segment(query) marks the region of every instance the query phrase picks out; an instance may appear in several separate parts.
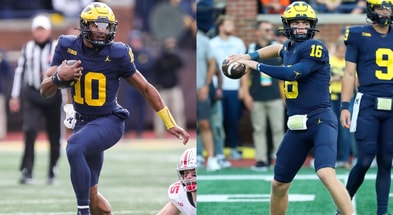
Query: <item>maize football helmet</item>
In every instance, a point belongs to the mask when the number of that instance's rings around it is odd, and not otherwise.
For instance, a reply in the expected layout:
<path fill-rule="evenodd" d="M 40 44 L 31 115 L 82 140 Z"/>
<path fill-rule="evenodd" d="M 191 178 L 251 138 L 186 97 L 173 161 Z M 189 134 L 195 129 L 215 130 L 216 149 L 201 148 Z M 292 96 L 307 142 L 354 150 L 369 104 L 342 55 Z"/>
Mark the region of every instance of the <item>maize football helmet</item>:
<path fill-rule="evenodd" d="M 185 150 L 183 153 L 180 157 L 177 167 L 177 172 L 180 180 L 184 186 L 185 190 L 188 192 L 192 192 L 197 190 L 197 186 L 196 175 L 191 178 L 187 178 L 184 173 L 185 170 L 195 170 L 196 172 L 197 164 L 196 153 L 196 149 L 195 147 Z"/>
<path fill-rule="evenodd" d="M 112 10 L 109 6 L 104 3 L 97 2 L 93 2 L 87 6 L 83 9 L 80 15 L 80 22 L 81 34 L 82 36 L 96 47 L 101 47 L 112 43 L 115 36 L 116 30 L 118 23 Z M 92 34 L 95 32 L 92 32 L 89 26 L 92 23 L 96 24 L 98 28 L 102 31 L 109 30 L 105 33 L 107 37 L 103 40 L 94 40 Z"/>
<path fill-rule="evenodd" d="M 383 17 L 378 14 L 375 12 L 375 8 L 386 9 L 392 11 L 393 1 L 393 0 L 367 0 L 366 6 L 367 16 L 374 24 L 387 25 L 393 24 L 392 23 L 393 18 L 392 14 L 388 17 Z"/>
<path fill-rule="evenodd" d="M 316 30 L 316 25 L 318 21 L 318 19 L 315 12 L 311 6 L 305 2 L 301 1 L 296 1 L 287 6 L 281 18 L 282 18 L 283 28 L 284 26 L 284 32 L 286 37 L 296 41 L 304 41 L 313 38 Z M 306 34 L 294 34 L 295 29 L 290 27 L 290 22 L 294 20 L 306 20 L 310 21 L 310 28 L 308 29 Z"/>

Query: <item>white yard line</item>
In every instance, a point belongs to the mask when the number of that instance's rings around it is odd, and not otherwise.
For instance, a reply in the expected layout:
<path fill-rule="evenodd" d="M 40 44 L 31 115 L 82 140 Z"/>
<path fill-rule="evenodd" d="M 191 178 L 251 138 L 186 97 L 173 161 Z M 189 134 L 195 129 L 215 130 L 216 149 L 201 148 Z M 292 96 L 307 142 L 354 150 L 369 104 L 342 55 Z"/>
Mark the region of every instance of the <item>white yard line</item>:
<path fill-rule="evenodd" d="M 270 181 L 273 179 L 273 175 L 269 174 L 270 175 L 241 175 L 235 174 L 237 175 L 198 175 L 197 178 L 198 181 L 207 181 L 228 180 L 261 180 Z M 318 180 L 318 178 L 316 174 L 300 174 L 295 177 L 295 180 Z M 365 179 L 366 180 L 372 180 L 376 178 L 376 174 L 366 174 Z M 340 174 L 336 176 L 338 177 L 337 178 L 341 180 L 346 180 L 348 176 L 347 174 Z M 393 177 L 393 175 L 390 176 Z"/>

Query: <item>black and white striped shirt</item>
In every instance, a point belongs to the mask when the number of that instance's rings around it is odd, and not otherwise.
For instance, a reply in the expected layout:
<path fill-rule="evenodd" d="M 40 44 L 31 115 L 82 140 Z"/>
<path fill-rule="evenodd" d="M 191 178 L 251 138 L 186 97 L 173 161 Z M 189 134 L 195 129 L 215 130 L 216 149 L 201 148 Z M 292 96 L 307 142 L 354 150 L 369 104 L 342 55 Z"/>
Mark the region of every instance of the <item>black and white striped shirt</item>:
<path fill-rule="evenodd" d="M 23 85 L 25 84 L 38 90 L 40 89 L 42 78 L 48 68 L 49 68 L 57 41 L 50 41 L 42 46 L 38 45 L 35 41 L 31 40 L 32 41 L 27 42 L 23 48 L 20 56 L 18 60 L 18 64 L 15 71 L 11 95 L 12 98 L 19 98 Z"/>

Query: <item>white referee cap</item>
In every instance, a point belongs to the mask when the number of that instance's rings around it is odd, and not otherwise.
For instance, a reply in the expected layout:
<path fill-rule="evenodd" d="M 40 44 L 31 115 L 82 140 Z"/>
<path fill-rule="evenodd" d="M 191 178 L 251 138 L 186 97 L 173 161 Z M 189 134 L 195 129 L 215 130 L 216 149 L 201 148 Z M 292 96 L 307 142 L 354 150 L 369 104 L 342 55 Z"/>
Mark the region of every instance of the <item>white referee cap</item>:
<path fill-rule="evenodd" d="M 43 15 L 39 15 L 35 17 L 34 16 L 32 23 L 32 30 L 37 29 L 35 28 L 41 27 L 45 29 L 46 30 L 52 29 L 51 28 L 51 24 L 50 20 L 47 16 Z"/>

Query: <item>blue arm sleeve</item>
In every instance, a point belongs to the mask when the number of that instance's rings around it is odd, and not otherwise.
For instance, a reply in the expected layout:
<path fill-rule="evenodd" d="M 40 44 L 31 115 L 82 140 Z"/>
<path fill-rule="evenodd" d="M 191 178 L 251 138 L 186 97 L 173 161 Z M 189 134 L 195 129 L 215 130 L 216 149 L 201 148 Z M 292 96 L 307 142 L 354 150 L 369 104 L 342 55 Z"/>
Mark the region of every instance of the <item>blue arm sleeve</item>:
<path fill-rule="evenodd" d="M 314 71 L 316 71 L 321 67 L 325 64 L 324 63 L 308 59 L 305 59 L 295 64 L 290 67 L 278 66 L 273 66 L 260 63 L 257 66 L 257 71 L 262 72 L 269 75 L 274 78 L 282 80 L 292 81 L 300 79 L 308 75 Z"/>

